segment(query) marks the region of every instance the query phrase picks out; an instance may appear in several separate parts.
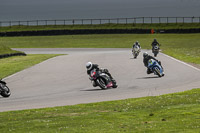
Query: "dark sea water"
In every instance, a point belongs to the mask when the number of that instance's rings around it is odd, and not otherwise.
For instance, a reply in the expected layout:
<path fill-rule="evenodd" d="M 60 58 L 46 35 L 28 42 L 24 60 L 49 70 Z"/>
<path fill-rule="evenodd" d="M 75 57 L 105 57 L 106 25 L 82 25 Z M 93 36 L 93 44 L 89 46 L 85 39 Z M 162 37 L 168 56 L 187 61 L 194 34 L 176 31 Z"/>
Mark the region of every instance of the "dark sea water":
<path fill-rule="evenodd" d="M 194 16 L 196 17 L 200 17 L 200 0 L 0 0 L 0 21 L 26 20 L 38 20 L 53 19 L 83 19 L 87 18 L 91 19 L 96 18 L 124 18 L 129 17 L 127 18 L 138 17 L 175 17 L 190 17 Z"/>

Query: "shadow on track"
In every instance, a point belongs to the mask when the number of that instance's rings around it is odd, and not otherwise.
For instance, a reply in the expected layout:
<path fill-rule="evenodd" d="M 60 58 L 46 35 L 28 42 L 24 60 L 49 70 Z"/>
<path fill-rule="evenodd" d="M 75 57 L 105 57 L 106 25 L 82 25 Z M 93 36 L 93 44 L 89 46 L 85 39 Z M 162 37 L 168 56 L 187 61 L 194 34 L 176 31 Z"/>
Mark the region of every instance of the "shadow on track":
<path fill-rule="evenodd" d="M 112 89 L 116 89 L 114 88 L 110 88 L 104 89 L 98 88 L 100 89 L 92 89 L 80 90 L 81 91 L 104 91 Z"/>
<path fill-rule="evenodd" d="M 104 89 L 99 89 L 101 88 L 97 89 L 92 89 L 80 90 L 81 91 L 102 91 Z"/>
<path fill-rule="evenodd" d="M 139 79 L 150 79 L 157 78 L 161 78 L 157 76 L 153 76 L 155 77 L 146 77 L 136 78 Z"/>
<path fill-rule="evenodd" d="M 138 59 L 133 57 L 131 58 L 129 59 Z"/>

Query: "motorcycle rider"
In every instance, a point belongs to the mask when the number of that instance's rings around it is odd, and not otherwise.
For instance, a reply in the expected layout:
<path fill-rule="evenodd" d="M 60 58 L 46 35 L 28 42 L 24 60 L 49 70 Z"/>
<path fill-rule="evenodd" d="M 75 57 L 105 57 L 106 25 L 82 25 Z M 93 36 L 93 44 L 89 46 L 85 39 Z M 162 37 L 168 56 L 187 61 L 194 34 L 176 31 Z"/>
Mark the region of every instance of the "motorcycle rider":
<path fill-rule="evenodd" d="M 136 46 L 140 47 L 138 48 L 141 49 L 141 47 L 138 41 L 137 41 L 133 44 L 132 49 L 132 53 L 135 46 Z M 141 50 L 139 50 L 139 51 L 140 51 Z"/>
<path fill-rule="evenodd" d="M 111 80 L 115 85 L 116 83 L 116 82 L 111 75 L 107 69 L 100 68 L 99 69 L 98 64 L 94 64 L 91 62 L 87 62 L 86 65 L 87 73 L 90 77 L 90 73 L 93 69 L 97 69 L 95 70 L 100 71 L 108 75 L 111 79 Z M 94 83 L 93 81 L 93 86 L 96 87 L 95 81 Z"/>
<path fill-rule="evenodd" d="M 160 61 L 159 61 L 153 57 L 147 54 L 149 53 L 145 52 L 143 54 L 143 62 L 145 67 L 147 67 L 147 74 L 154 73 L 151 71 L 152 70 L 148 68 L 148 62 L 151 58 L 152 59 L 158 62 L 158 63 L 162 68 L 163 70 L 163 68 Z M 164 74 L 164 73 L 163 72 L 163 74 Z"/>
<path fill-rule="evenodd" d="M 161 45 L 156 41 L 158 40 L 154 39 L 151 45 L 152 47 L 152 51 L 154 47 L 157 46 L 158 46 L 159 49 L 161 48 L 159 48 Z"/>

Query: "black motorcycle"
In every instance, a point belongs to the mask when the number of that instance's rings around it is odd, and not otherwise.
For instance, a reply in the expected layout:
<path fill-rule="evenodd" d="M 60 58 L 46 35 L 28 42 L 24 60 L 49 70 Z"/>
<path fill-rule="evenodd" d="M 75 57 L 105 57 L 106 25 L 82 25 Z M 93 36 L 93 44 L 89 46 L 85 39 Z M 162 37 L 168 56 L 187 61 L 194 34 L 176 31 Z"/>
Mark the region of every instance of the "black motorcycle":
<path fill-rule="evenodd" d="M 160 48 L 158 46 L 154 46 L 152 49 L 152 52 L 154 55 L 155 58 L 159 52 Z"/>
<path fill-rule="evenodd" d="M 6 82 L 5 82 L 1 80 L 0 81 L 0 95 L 2 95 L 4 97 L 9 97 L 11 94 L 10 89 L 6 86 Z"/>
<path fill-rule="evenodd" d="M 90 73 L 90 80 L 94 82 L 93 84 L 95 84 L 95 86 L 99 86 L 101 89 L 116 88 L 117 88 L 117 86 L 116 82 L 112 81 L 110 77 L 106 74 L 100 71 L 98 71 L 95 69 L 93 69 Z"/>

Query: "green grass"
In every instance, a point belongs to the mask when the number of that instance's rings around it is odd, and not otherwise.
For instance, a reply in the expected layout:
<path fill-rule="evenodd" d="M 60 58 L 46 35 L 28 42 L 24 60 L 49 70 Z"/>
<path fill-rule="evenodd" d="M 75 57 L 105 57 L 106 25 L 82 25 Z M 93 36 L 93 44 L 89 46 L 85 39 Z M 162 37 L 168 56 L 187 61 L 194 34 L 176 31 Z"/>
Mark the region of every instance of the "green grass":
<path fill-rule="evenodd" d="M 22 52 L 14 50 L 13 50 L 10 48 L 2 44 L 0 44 L 0 55 L 7 54 L 18 53 L 22 53 Z"/>
<path fill-rule="evenodd" d="M 4 58 L 0 59 L 0 79 L 3 78 L 27 68 L 39 63 L 45 60 L 59 55 L 51 54 L 52 55 L 48 54 L 50 55 L 35 55 L 19 56 L 15 56 L 7 58 Z M 0 44 L 0 55 L 6 54 L 19 53 L 24 53 L 22 52 L 13 50 L 7 46 L 3 44 Z"/>
<path fill-rule="evenodd" d="M 200 131 L 200 89 L 192 89 L 194 90 L 178 93 L 165 95 L 123 100 L 118 101 L 100 102 L 101 103 L 83 104 L 77 105 L 51 108 L 37 109 L 19 111 L 15 111 L 5 112 L 0 113 L 0 126 L 1 132 L 13 132 L 17 133 L 28 132 L 61 132 L 94 133 L 113 132 L 111 133 L 124 132 L 174 132 L 178 133 L 187 132 L 196 133 Z"/>
<path fill-rule="evenodd" d="M 35 55 L 19 56 L 12 57 L 1 59 L 0 60 L 0 78 L 4 78 L 10 75 L 15 73 L 32 66 L 41 62 L 48 59 L 59 55 L 51 54 L 46 54 L 44 55 L 40 54 L 42 55 L 37 54 L 39 55 Z"/>
<path fill-rule="evenodd" d="M 57 25 L 41 26 L 24 26 L 22 25 L 18 26 L 4 27 L 0 27 L 0 32 L 20 31 L 31 31 L 48 30 L 65 30 L 63 29 L 69 30 L 86 29 L 187 29 L 196 28 L 200 28 L 200 23 L 177 23 L 163 24 L 165 23 L 157 24 L 115 24 L 109 23 L 111 24 L 100 24 L 102 25 L 97 24 L 89 25 L 91 24 L 85 25 L 61 25 L 55 26 Z"/>
<path fill-rule="evenodd" d="M 150 45 L 153 39 L 157 38 L 158 42 L 162 44 L 161 48 L 163 52 L 178 59 L 183 60 L 183 61 L 193 63 L 200 64 L 200 34 L 112 34 L 104 35 L 106 34 L 101 34 L 99 35 L 76 35 L 54 36 L 42 36 L 20 37 L 2 37 L 0 38 L 2 43 L 3 44 L 9 47 L 16 48 L 72 48 L 126 48 L 131 48 L 132 44 L 136 41 L 139 41 L 143 49 L 151 49 Z"/>

